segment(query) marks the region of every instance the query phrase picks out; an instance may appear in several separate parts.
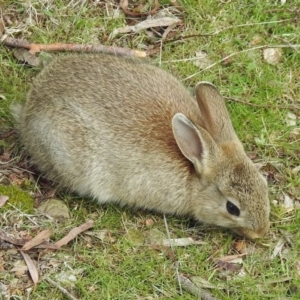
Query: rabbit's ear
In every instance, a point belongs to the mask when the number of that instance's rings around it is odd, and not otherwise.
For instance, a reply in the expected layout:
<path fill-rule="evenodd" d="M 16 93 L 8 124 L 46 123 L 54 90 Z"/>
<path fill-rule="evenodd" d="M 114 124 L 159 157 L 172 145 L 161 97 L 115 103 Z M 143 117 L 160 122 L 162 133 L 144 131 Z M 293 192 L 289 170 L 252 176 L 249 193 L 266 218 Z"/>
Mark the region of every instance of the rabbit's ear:
<path fill-rule="evenodd" d="M 172 127 L 174 136 L 178 146 L 184 156 L 193 163 L 196 169 L 201 173 L 205 166 L 206 159 L 212 154 L 217 147 L 215 143 L 206 131 L 200 128 L 199 131 L 194 125 L 186 116 L 181 113 L 174 114 L 172 121 Z"/>
<path fill-rule="evenodd" d="M 212 136 L 216 143 L 231 141 L 239 141 L 234 130 L 224 101 L 222 97 L 218 91 L 215 86 L 210 83 L 206 82 L 199 82 L 196 87 L 196 98 L 200 109 L 204 124 L 203 128 L 204 127 L 207 131 Z"/>

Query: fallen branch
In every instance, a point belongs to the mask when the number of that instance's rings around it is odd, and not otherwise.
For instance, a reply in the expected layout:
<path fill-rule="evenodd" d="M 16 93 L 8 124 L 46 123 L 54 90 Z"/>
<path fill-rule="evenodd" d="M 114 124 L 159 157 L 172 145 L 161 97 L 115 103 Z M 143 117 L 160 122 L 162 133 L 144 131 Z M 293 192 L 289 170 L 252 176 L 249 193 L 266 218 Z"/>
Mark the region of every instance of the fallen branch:
<path fill-rule="evenodd" d="M 71 294 L 64 288 L 54 281 L 48 277 L 48 278 L 45 279 L 46 281 L 61 291 L 65 297 L 66 296 L 69 299 L 73 300 L 77 300 L 77 298 L 76 298 Z"/>
<path fill-rule="evenodd" d="M 61 51 L 84 52 L 101 52 L 122 55 L 127 56 L 142 57 L 146 57 L 146 52 L 142 51 L 125 48 L 101 45 L 93 45 L 71 44 L 62 43 L 46 44 L 40 44 L 30 43 L 26 41 L 13 38 L 7 37 L 1 42 L 5 45 L 9 47 L 22 48 L 29 50 L 30 54 L 35 54 L 41 51 Z"/>

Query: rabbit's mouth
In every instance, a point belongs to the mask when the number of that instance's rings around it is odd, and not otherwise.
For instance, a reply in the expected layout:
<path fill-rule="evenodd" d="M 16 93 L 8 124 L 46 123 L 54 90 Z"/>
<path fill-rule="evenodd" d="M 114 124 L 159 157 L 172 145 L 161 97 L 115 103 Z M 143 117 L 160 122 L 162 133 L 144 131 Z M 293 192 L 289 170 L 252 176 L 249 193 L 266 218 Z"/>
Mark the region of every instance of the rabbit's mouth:
<path fill-rule="evenodd" d="M 249 239 L 253 240 L 255 239 L 262 238 L 269 230 L 270 224 L 269 222 L 263 227 L 262 227 L 255 231 L 247 228 L 239 228 L 233 229 L 233 231 L 240 235 L 244 236 Z"/>

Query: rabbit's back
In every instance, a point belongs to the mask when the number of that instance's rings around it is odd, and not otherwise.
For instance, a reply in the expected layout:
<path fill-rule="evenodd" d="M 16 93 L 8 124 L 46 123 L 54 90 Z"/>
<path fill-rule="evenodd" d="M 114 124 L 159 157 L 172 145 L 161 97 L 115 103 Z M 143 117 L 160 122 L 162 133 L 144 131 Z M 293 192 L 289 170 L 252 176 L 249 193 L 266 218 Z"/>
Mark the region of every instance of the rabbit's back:
<path fill-rule="evenodd" d="M 141 197 L 149 196 L 147 207 L 164 205 L 164 203 L 150 203 L 154 198 L 171 197 L 170 181 L 177 185 L 173 193 L 180 193 L 180 185 L 185 185 L 192 169 L 190 162 L 186 160 L 178 148 L 172 132 L 171 121 L 175 113 L 180 112 L 185 114 L 196 124 L 201 123 L 196 102 L 181 84 L 171 75 L 156 67 L 130 59 L 106 55 L 75 55 L 58 58 L 43 70 L 35 80 L 22 113 L 20 129 L 23 142 L 37 165 L 51 178 L 81 194 L 91 194 L 101 201 L 127 199 L 128 204 L 140 205 Z M 161 186 L 165 186 L 165 191 L 161 191 Z M 156 182 L 159 187 L 155 187 Z M 160 193 L 159 197 L 155 194 Z"/>

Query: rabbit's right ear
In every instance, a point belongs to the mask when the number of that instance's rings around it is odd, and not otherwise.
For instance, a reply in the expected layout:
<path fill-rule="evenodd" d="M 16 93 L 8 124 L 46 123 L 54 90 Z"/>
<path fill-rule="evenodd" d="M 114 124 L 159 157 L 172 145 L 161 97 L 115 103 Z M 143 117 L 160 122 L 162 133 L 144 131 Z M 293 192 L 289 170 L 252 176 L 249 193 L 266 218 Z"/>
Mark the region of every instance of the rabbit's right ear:
<path fill-rule="evenodd" d="M 217 146 L 213 140 L 206 131 L 200 128 L 199 127 L 199 131 L 195 126 L 186 116 L 181 113 L 176 113 L 172 119 L 172 127 L 174 136 L 178 146 L 184 156 L 193 163 L 196 169 L 201 174 L 205 168 L 209 156 L 213 155 L 217 150 Z"/>
<path fill-rule="evenodd" d="M 226 142 L 230 141 L 239 142 L 238 138 L 235 132 L 231 122 L 230 117 L 223 99 L 219 92 L 213 84 L 206 82 L 199 82 L 196 87 L 196 98 L 200 109 L 204 124 L 204 128 L 206 129 L 213 138 L 217 144 L 222 142 Z"/>

